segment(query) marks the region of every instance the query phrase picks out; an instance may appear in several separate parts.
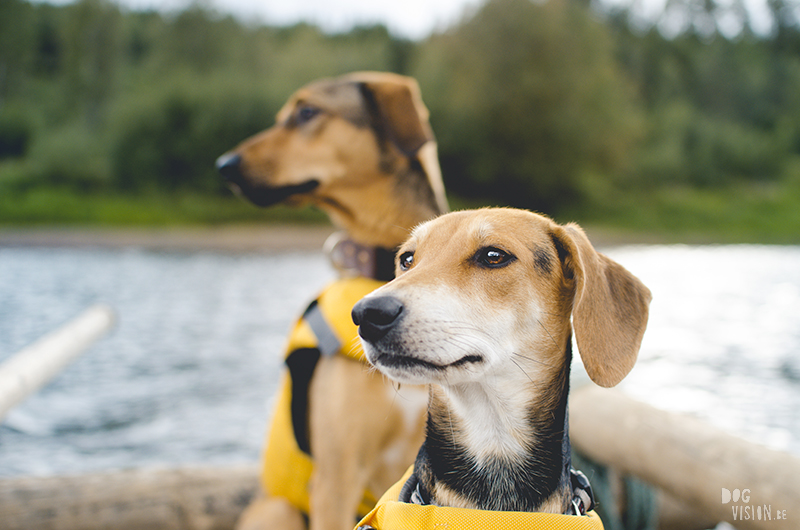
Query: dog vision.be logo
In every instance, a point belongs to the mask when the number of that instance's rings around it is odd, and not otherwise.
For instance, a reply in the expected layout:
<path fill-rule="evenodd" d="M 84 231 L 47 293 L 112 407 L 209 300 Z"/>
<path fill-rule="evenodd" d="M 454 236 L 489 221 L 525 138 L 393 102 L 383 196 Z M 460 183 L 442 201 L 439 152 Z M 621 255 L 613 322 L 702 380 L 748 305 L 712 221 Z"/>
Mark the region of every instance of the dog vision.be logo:
<path fill-rule="evenodd" d="M 721 492 L 722 504 L 731 504 L 732 513 L 734 521 L 753 520 L 763 521 L 780 520 L 787 520 L 787 509 L 773 509 L 772 504 L 751 504 L 751 489 L 735 489 L 732 491 L 722 487 Z"/>

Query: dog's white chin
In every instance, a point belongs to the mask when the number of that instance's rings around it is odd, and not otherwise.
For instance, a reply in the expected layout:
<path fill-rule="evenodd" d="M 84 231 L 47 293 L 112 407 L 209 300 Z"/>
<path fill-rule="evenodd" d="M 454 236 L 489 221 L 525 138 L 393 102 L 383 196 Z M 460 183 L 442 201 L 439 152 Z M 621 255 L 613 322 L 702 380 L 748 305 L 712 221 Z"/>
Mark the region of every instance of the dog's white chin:
<path fill-rule="evenodd" d="M 430 383 L 430 376 L 420 372 L 426 372 L 426 370 L 422 370 L 418 367 L 410 368 L 390 366 L 380 362 L 379 358 L 381 354 L 368 344 L 363 342 L 364 352 L 369 363 L 384 375 L 396 382 L 403 384 L 415 385 L 426 384 Z"/>
<path fill-rule="evenodd" d="M 391 359 L 368 345 L 365 345 L 365 353 L 369 363 L 387 377 L 401 384 L 414 385 L 440 384 L 442 385 L 459 384 L 471 382 L 480 377 L 483 370 L 470 363 L 460 366 L 450 366 L 437 368 L 418 364 L 402 365 L 398 366 L 396 362 L 386 362 L 386 358 Z M 422 358 L 415 358 L 423 362 L 432 362 Z"/>
<path fill-rule="evenodd" d="M 431 376 L 424 374 L 414 373 L 410 370 L 406 370 L 386 367 L 377 366 L 378 370 L 388 378 L 398 383 L 406 385 L 426 385 L 435 382 Z"/>

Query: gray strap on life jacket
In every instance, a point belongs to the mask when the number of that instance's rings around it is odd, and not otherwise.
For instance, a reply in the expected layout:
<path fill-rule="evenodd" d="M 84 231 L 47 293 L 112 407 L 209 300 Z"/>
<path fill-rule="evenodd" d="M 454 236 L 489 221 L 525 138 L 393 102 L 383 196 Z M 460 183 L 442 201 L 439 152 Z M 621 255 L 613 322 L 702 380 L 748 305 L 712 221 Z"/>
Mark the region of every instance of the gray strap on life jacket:
<path fill-rule="evenodd" d="M 336 354 L 340 351 L 342 344 L 331 327 L 327 322 L 321 310 L 317 301 L 313 301 L 307 309 L 303 316 L 304 320 L 308 323 L 317 338 L 318 344 L 318 348 L 322 356 L 328 357 Z"/>

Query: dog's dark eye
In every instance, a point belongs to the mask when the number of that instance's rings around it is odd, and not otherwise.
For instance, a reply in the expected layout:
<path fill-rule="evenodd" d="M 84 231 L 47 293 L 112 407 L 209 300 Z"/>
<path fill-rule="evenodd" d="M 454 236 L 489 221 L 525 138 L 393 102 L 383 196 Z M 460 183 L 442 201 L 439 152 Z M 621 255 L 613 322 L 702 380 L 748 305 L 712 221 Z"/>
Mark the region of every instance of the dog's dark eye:
<path fill-rule="evenodd" d="M 299 108 L 297 112 L 296 120 L 297 124 L 302 124 L 306 123 L 311 120 L 315 117 L 320 113 L 320 109 L 312 106 L 304 105 Z"/>
<path fill-rule="evenodd" d="M 414 260 L 414 252 L 405 252 L 400 255 L 398 260 L 399 266 L 401 270 L 406 271 L 412 267 Z"/>
<path fill-rule="evenodd" d="M 487 247 L 481 249 L 476 253 L 475 258 L 476 262 L 480 265 L 489 268 L 498 268 L 506 265 L 516 259 L 513 255 L 495 247 Z"/>

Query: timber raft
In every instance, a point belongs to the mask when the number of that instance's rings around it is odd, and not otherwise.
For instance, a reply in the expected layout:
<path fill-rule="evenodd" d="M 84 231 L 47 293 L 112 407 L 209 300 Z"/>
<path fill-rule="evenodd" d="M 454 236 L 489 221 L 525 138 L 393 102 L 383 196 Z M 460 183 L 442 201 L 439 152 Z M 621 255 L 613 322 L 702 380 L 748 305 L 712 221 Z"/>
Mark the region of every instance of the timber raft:
<path fill-rule="evenodd" d="M 618 472 L 636 476 L 659 490 L 659 528 L 663 530 L 699 530 L 713 527 L 722 520 L 741 530 L 796 530 L 800 524 L 800 458 L 742 440 L 694 418 L 661 410 L 634 400 L 617 390 L 600 388 L 590 384 L 576 384 L 570 396 L 570 436 L 574 446 L 587 457 Z M 234 466 L 133 469 L 69 476 L 0 478 L 0 529 L 83 530 L 105 529 L 224 530 L 233 528 L 237 517 L 258 491 L 258 463 Z M 0 420 L 9 409 L 43 385 L 78 354 L 113 326 L 114 314 L 107 306 L 92 306 L 67 325 L 51 333 L 0 365 Z M 724 498 L 734 489 L 737 498 Z M 737 495 L 747 489 L 747 498 Z"/>
<path fill-rule="evenodd" d="M 620 392 L 586 385 L 574 391 L 571 396 L 570 417 L 571 438 L 576 447 L 597 462 L 636 476 L 657 487 L 660 492 L 659 528 L 688 530 L 712 528 L 720 521 L 727 521 L 740 530 L 797 530 L 800 518 L 800 460 L 791 455 L 744 441 L 690 417 L 662 411 L 631 399 Z M 222 467 L 187 467 L 167 469 L 138 469 L 70 476 L 9 478 L 0 480 L 0 520 L 5 530 L 31 529 L 86 530 L 114 528 L 120 530 L 158 529 L 173 530 L 223 530 L 233 528 L 236 518 L 257 491 L 258 464 Z M 748 519 L 735 518 L 734 502 L 723 504 L 721 494 L 723 489 L 748 488 L 752 516 Z M 764 511 L 760 520 L 755 516 L 757 507 L 770 507 L 769 519 Z"/>

